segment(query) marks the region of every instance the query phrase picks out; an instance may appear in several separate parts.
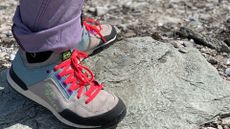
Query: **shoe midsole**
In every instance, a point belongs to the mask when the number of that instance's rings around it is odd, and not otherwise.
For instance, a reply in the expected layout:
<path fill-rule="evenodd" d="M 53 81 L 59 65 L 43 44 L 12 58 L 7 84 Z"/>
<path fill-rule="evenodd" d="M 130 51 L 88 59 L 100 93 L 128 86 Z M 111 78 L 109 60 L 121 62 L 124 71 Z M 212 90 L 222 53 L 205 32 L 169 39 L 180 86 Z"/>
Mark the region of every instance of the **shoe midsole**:
<path fill-rule="evenodd" d="M 114 37 L 114 38 L 108 41 L 107 42 L 100 45 L 90 50 L 86 51 L 87 54 L 90 55 L 96 50 L 102 47 L 111 43 L 116 40 L 117 36 L 116 34 Z"/>

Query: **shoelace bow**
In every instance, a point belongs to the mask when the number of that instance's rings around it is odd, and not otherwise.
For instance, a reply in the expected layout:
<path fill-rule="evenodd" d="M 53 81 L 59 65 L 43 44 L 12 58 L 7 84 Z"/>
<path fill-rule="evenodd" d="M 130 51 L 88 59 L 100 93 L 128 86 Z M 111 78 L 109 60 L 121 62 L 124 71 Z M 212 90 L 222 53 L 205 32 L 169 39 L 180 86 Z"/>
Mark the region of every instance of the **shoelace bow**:
<path fill-rule="evenodd" d="M 67 60 L 56 66 L 55 65 L 54 71 L 58 71 L 56 70 L 62 69 L 62 70 L 58 75 L 57 74 L 58 78 L 66 77 L 65 81 L 63 82 L 64 86 L 68 86 L 66 85 L 70 84 L 68 91 L 71 94 L 76 90 L 78 89 L 77 93 L 77 97 L 78 99 L 80 98 L 85 87 L 89 85 L 89 89 L 83 94 L 89 98 L 84 102 L 87 104 L 92 101 L 101 90 L 103 87 L 104 86 L 98 83 L 98 82 L 94 80 L 94 76 L 91 70 L 88 68 L 82 65 L 81 66 L 80 60 L 87 57 L 87 54 L 74 50 L 71 55 L 70 59 Z"/>
<path fill-rule="evenodd" d="M 97 21 L 99 20 L 95 20 L 91 18 L 86 18 L 85 20 L 84 18 L 83 24 L 87 30 L 87 31 L 95 34 L 100 36 L 100 37 L 103 41 L 105 44 L 107 42 L 103 35 L 102 35 L 100 31 L 102 30 L 101 24 Z"/>

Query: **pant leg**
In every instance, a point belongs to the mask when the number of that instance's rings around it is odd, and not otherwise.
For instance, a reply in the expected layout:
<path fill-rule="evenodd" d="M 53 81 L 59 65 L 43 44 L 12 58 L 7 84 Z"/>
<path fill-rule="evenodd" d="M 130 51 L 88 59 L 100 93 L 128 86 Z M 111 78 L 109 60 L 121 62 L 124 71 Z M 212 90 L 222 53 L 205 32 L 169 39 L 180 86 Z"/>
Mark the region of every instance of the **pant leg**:
<path fill-rule="evenodd" d="M 78 43 L 81 41 L 82 33 L 83 29 L 81 23 L 81 12 L 84 0 L 20 0 L 20 4 L 17 8 L 13 21 L 14 25 L 13 24 L 12 30 L 16 40 L 22 48 L 29 52 L 53 51 L 62 51 L 67 50 L 74 47 Z"/>

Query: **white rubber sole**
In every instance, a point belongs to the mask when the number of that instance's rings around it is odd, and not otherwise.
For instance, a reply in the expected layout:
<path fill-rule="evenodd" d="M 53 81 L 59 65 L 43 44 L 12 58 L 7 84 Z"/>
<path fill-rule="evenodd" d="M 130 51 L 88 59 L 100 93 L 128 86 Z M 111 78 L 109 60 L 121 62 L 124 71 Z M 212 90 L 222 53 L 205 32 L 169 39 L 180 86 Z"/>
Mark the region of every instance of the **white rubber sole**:
<path fill-rule="evenodd" d="M 11 78 L 9 72 L 9 68 L 7 71 L 7 80 L 11 87 L 19 93 L 30 99 L 35 102 L 41 105 L 46 108 L 50 111 L 52 112 L 52 113 L 58 120 L 67 125 L 78 128 L 84 128 L 88 129 L 93 128 L 100 128 L 100 126 L 89 126 L 79 125 L 71 122 L 67 120 L 60 115 L 58 114 L 60 113 L 56 112 L 54 108 L 48 104 L 48 103 L 38 96 L 34 94 L 28 90 L 26 90 L 26 91 L 20 88 L 21 87 L 17 85 Z"/>
<path fill-rule="evenodd" d="M 87 54 L 90 55 L 96 50 L 109 44 L 113 42 L 117 39 L 117 35 L 115 35 L 115 37 L 105 43 L 103 43 L 103 44 L 98 46 L 93 49 L 86 51 Z"/>

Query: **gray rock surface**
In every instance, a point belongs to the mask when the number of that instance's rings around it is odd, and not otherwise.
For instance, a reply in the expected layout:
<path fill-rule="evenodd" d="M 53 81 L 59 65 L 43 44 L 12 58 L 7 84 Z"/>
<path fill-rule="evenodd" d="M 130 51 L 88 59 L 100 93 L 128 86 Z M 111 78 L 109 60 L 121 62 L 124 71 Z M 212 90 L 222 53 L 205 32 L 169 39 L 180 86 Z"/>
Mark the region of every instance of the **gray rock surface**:
<path fill-rule="evenodd" d="M 230 68 L 227 68 L 225 72 L 225 74 L 230 75 Z"/>
<path fill-rule="evenodd" d="M 97 79 L 105 84 L 105 89 L 119 95 L 125 102 L 128 108 L 128 112 L 126 117 L 118 127 L 120 129 L 138 128 L 143 129 L 147 128 L 152 129 L 198 129 L 200 125 L 210 120 L 218 114 L 230 113 L 230 85 L 221 78 L 215 68 L 210 64 L 206 60 L 196 48 L 187 48 L 187 53 L 181 53 L 170 44 L 158 42 L 149 37 L 142 38 L 135 38 L 123 40 L 113 45 L 113 46 L 97 55 L 86 60 L 86 64 L 90 65 L 95 74 Z M 5 70 L 0 75 L 0 98 L 1 102 L 0 109 L 0 128 L 19 129 L 29 128 L 38 129 L 56 129 L 69 128 L 61 123 L 48 111 L 27 99 L 19 95 L 8 86 L 5 76 Z"/>

